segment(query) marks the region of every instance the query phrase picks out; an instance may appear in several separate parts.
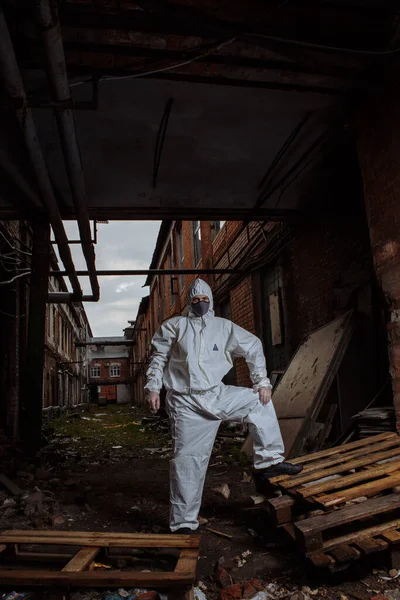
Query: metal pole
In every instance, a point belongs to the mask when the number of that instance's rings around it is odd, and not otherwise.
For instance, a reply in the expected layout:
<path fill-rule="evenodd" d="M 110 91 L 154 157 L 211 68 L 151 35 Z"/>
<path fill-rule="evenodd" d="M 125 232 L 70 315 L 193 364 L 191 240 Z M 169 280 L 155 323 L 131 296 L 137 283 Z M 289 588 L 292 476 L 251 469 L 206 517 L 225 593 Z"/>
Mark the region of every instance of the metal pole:
<path fill-rule="evenodd" d="M 46 207 L 48 215 L 58 246 L 61 259 L 67 271 L 74 293 L 78 296 L 83 295 L 76 273 L 70 250 L 68 244 L 68 240 L 58 208 L 52 185 L 49 176 L 46 164 L 41 148 L 32 113 L 29 108 L 16 110 L 16 115 L 36 176 L 42 202 Z M 0 69 L 8 92 L 12 99 L 21 99 L 25 107 L 27 100 L 26 94 L 7 25 L 1 5 L 0 6 Z"/>
<path fill-rule="evenodd" d="M 164 275 L 195 274 L 199 275 L 206 274 L 231 274 L 240 272 L 242 270 L 233 268 L 229 269 L 215 269 L 212 268 L 208 269 L 183 269 L 179 270 L 175 269 L 159 269 L 137 270 L 97 270 L 97 276 L 129 276 Z M 51 271 L 50 275 L 54 277 L 63 277 L 67 275 L 67 271 Z M 86 277 L 90 275 L 88 271 L 76 271 L 78 276 Z"/>
<path fill-rule="evenodd" d="M 96 273 L 94 248 L 92 241 L 91 231 L 86 199 L 86 195 L 81 158 L 77 140 L 73 114 L 71 108 L 55 111 L 58 128 L 74 205 L 82 244 L 82 249 L 87 266 L 94 301 L 98 301 L 100 296 L 100 290 Z M 48 66 L 47 72 L 52 89 L 55 102 L 69 102 L 71 98 L 60 26 L 56 3 L 53 2 L 51 6 L 48 0 L 41 0 L 38 5 L 38 21 L 45 50 Z"/>
<path fill-rule="evenodd" d="M 45 351 L 46 301 L 48 290 L 48 274 L 50 262 L 50 229 L 49 224 L 43 221 L 34 221 L 33 226 L 33 242 L 31 270 L 28 330 L 27 353 L 23 381 L 21 425 L 22 441 L 28 453 L 34 454 L 40 449 L 41 441 L 43 382 L 43 374 Z"/>

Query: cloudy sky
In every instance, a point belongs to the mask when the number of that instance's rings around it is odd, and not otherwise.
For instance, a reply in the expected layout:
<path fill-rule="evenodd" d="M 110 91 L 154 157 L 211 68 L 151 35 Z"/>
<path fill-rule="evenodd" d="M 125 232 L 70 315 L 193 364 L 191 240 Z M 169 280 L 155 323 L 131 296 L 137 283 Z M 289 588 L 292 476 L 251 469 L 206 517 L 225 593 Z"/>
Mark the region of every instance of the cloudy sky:
<path fill-rule="evenodd" d="M 106 224 L 98 224 L 98 242 L 96 246 L 96 264 L 98 269 L 148 269 L 151 261 L 160 225 L 159 220 L 149 222 L 110 222 Z M 101 294 L 100 303 L 85 303 L 85 307 L 94 336 L 114 336 L 123 335 L 123 329 L 128 326 L 127 320 L 135 320 L 141 297 L 148 294 L 149 288 L 143 288 L 145 277 L 112 277 L 99 277 Z M 70 245 L 77 270 L 86 270 L 86 265 L 79 245 Z M 65 226 L 70 239 L 78 239 L 76 223 L 65 222 Z M 81 278 L 81 285 L 85 294 L 91 293 L 88 278 Z"/>

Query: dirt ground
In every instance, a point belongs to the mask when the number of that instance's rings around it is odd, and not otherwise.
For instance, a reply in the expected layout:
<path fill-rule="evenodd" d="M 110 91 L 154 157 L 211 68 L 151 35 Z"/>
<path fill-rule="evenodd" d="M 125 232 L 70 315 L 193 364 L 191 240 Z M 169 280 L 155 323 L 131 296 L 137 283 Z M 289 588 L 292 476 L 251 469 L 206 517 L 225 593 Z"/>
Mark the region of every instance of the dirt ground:
<path fill-rule="evenodd" d="M 52 421 L 45 431 L 48 441 L 39 458 L 27 461 L 19 452 L 9 453 L 1 468 L 18 486 L 27 491 L 27 498 L 17 502 L 4 490 L 0 488 L 0 530 L 34 528 L 60 530 L 168 533 L 168 467 L 171 445 L 166 421 L 143 421 L 144 412 L 135 408 L 111 406 L 107 408 L 92 407 L 89 411 Z M 368 599 L 382 593 L 392 600 L 400 600 L 400 579 L 390 579 L 384 556 L 375 555 L 369 564 L 359 562 L 345 572 L 332 576 L 312 569 L 284 536 L 270 525 L 262 508 L 254 507 L 250 497 L 255 491 L 250 477 L 251 467 L 247 458 L 240 453 L 241 442 L 232 437 L 218 439 L 210 462 L 201 512 L 201 554 L 198 566 L 198 581 L 207 598 L 220 598 L 220 588 L 216 566 L 225 567 L 233 584 L 258 579 L 271 591 L 271 598 L 292 598 L 296 600 L 319 598 L 344 600 L 348 598 Z M 214 490 L 224 484 L 229 485 L 229 499 Z M 227 539 L 210 532 L 208 527 L 233 537 Z"/>

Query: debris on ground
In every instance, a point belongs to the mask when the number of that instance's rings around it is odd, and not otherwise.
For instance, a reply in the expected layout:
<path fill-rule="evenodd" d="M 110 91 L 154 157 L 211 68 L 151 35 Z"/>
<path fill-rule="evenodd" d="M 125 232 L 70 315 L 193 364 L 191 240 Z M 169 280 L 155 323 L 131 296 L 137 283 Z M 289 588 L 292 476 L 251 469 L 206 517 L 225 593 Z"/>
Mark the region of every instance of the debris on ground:
<path fill-rule="evenodd" d="M 224 484 L 213 489 L 213 491 L 227 499 L 231 496 L 230 495 L 231 492 L 229 487 L 228 484 Z"/>
<path fill-rule="evenodd" d="M 106 413 L 95 407 L 84 413 L 93 420 L 62 416 L 51 421 L 52 433 L 38 457 L 29 460 L 15 450 L 2 456 L 2 473 L 17 489 L 19 493 L 13 494 L 0 479 L 0 529 L 33 529 L 123 532 L 168 533 L 169 460 L 172 447 L 166 417 L 145 417 L 140 408 L 109 406 Z M 355 562 L 352 578 L 343 578 L 340 573 L 322 579 L 303 562 L 282 530 L 273 529 L 264 508 L 269 500 L 262 496 L 263 505 L 253 504 L 249 496 L 255 492 L 251 479 L 251 463 L 234 444 L 222 442 L 223 438 L 215 443 L 212 458 L 205 485 L 201 517 L 202 552 L 198 565 L 199 582 L 195 594 L 198 600 L 346 600 L 400 600 L 399 571 L 385 564 L 385 552 L 374 554 L 372 564 L 361 568 L 360 561 Z M 82 590 L 71 595 L 72 600 L 104 600 L 105 592 Z M 118 600 L 139 600 L 131 596 L 135 589 L 107 590 L 119 596 Z M 229 497 L 216 493 L 224 484 L 229 488 Z M 221 481 L 220 471 L 229 468 L 229 479 Z M 124 428 L 107 426 L 129 424 Z M 124 561 L 119 568 L 129 568 Z"/>

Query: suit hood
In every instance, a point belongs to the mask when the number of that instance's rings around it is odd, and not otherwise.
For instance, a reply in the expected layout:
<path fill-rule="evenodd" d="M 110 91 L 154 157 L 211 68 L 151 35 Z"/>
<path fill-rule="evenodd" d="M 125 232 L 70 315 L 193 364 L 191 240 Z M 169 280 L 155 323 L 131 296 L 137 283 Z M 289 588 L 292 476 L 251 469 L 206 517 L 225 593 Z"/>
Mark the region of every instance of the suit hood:
<path fill-rule="evenodd" d="M 195 316 L 191 309 L 191 302 L 194 297 L 200 295 L 205 295 L 209 297 L 210 301 L 210 307 L 208 311 L 205 316 L 209 315 L 214 317 L 214 311 L 213 294 L 211 289 L 209 285 L 202 279 L 198 278 L 193 282 L 189 288 L 187 296 L 187 301 L 190 311 L 189 316 Z"/>

